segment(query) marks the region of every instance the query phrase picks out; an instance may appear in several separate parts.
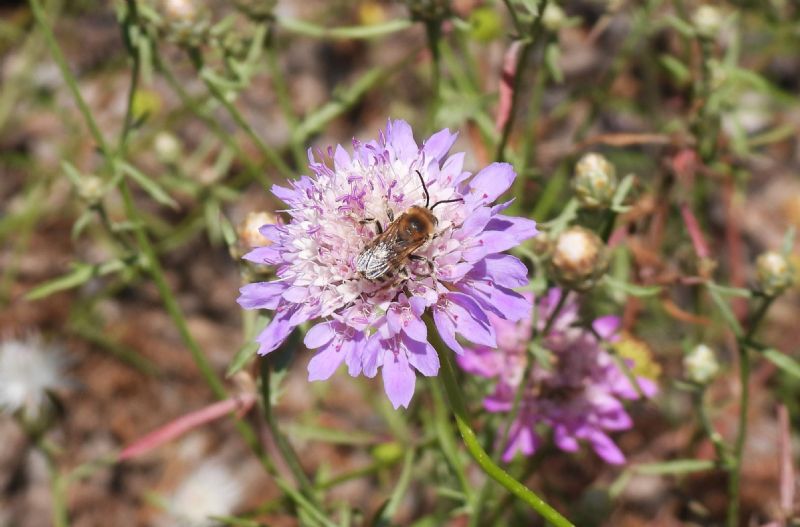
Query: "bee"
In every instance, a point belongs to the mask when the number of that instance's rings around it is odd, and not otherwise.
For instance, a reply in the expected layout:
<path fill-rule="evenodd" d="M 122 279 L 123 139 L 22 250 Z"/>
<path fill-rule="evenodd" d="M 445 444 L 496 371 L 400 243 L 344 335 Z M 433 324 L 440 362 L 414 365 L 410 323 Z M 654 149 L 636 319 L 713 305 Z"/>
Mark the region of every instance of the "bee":
<path fill-rule="evenodd" d="M 366 245 L 356 258 L 356 271 L 367 280 L 382 281 L 393 278 L 399 272 L 407 275 L 406 265 L 409 260 L 427 262 L 432 274 L 433 264 L 426 258 L 413 253 L 434 237 L 438 221 L 432 211 L 436 206 L 450 202 L 463 201 L 463 197 L 439 201 L 430 206 L 430 197 L 421 172 L 415 171 L 421 180 L 426 205 L 413 205 L 395 219 L 392 210 L 387 210 L 389 221 L 385 231 L 377 220 L 373 218 L 363 219 L 361 223 L 374 222 L 378 235 Z"/>

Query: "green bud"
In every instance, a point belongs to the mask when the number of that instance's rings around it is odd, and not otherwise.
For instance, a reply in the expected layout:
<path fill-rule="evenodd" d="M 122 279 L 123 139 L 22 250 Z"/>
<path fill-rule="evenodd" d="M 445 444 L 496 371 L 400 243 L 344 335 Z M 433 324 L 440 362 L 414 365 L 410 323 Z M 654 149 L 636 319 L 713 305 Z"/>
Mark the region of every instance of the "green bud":
<path fill-rule="evenodd" d="M 555 32 L 562 28 L 566 23 L 568 19 L 562 8 L 556 4 L 549 2 L 544 10 L 542 17 L 542 23 L 546 29 Z"/>
<path fill-rule="evenodd" d="M 571 227 L 560 234 L 555 241 L 552 255 L 549 262 L 549 269 L 554 280 L 564 287 L 580 291 L 590 290 L 605 273 L 608 267 L 609 261 L 608 253 L 604 243 L 595 233 L 582 227 Z"/>
<path fill-rule="evenodd" d="M 172 133 L 164 131 L 159 131 L 155 137 L 153 144 L 157 158 L 163 163 L 169 165 L 177 164 L 182 155 L 182 147 L 179 141 Z"/>
<path fill-rule="evenodd" d="M 404 453 L 404 448 L 399 442 L 388 442 L 387 443 L 383 443 L 376 446 L 372 449 L 372 456 L 377 462 L 388 465 L 398 462 L 402 457 Z"/>
<path fill-rule="evenodd" d="M 761 254 L 756 261 L 756 270 L 758 287 L 766 296 L 777 296 L 792 286 L 795 280 L 795 271 L 794 267 L 787 257 L 778 252 L 771 251 Z"/>
<path fill-rule="evenodd" d="M 499 38 L 503 33 L 503 28 L 501 19 L 497 11 L 490 7 L 480 7 L 473 10 L 469 15 L 470 35 L 476 40 L 480 42 L 488 42 Z"/>
<path fill-rule="evenodd" d="M 607 208 L 611 204 L 617 188 L 618 182 L 615 168 L 604 156 L 594 153 L 588 153 L 581 158 L 576 165 L 573 183 L 573 188 L 581 204 L 586 208 L 601 209 Z"/>
<path fill-rule="evenodd" d="M 692 23 L 698 35 L 704 38 L 712 38 L 716 36 L 720 29 L 724 20 L 723 15 L 719 9 L 712 5 L 702 5 L 692 14 Z"/>
<path fill-rule="evenodd" d="M 102 201 L 105 191 L 103 180 L 99 177 L 94 175 L 87 175 L 81 179 L 77 190 L 80 198 L 90 206 L 96 206 Z"/>
<path fill-rule="evenodd" d="M 162 0 L 161 5 L 165 25 L 164 29 L 169 39 L 178 44 L 190 46 L 198 46 L 203 42 L 210 25 L 210 18 L 204 3 L 197 0 Z"/>
<path fill-rule="evenodd" d="M 683 364 L 686 376 L 689 380 L 697 384 L 704 385 L 708 384 L 719 372 L 720 366 L 712 349 L 703 343 L 696 346 L 684 357 Z"/>

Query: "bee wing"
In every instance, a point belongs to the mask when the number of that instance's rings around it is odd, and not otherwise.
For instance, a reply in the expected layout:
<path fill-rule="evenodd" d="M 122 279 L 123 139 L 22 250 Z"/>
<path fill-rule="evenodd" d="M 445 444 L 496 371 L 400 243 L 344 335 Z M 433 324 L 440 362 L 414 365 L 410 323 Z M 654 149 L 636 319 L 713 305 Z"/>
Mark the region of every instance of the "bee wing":
<path fill-rule="evenodd" d="M 399 235 L 399 222 L 394 222 L 389 225 L 386 231 L 373 240 L 356 259 L 356 270 L 369 280 L 374 280 L 380 278 L 391 271 L 398 269 L 404 265 L 406 260 L 411 253 L 422 245 L 424 241 L 403 240 Z"/>
<path fill-rule="evenodd" d="M 373 280 L 378 278 L 390 271 L 392 267 L 391 263 L 392 249 L 391 244 L 386 239 L 377 239 L 372 243 L 363 251 L 359 255 L 356 261 L 356 270 L 369 280 Z"/>

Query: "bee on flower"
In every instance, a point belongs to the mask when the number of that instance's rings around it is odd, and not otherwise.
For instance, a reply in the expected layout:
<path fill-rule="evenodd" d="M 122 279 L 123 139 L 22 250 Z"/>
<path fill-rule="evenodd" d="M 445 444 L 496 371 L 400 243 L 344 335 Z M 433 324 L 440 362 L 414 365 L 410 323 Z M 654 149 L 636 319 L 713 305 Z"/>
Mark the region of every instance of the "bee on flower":
<path fill-rule="evenodd" d="M 254 263 L 275 265 L 277 280 L 243 286 L 238 302 L 246 309 L 273 309 L 273 320 L 258 337 L 261 355 L 276 350 L 298 324 L 316 321 L 303 340 L 308 348 L 318 351 L 309 364 L 309 380 L 327 380 L 343 362 L 352 376 L 382 374 L 385 390 L 395 408 L 410 405 L 418 372 L 428 377 L 438 374 L 439 362 L 422 315 L 429 313 L 442 340 L 457 353 L 464 351 L 456 335 L 476 344 L 495 347 L 495 333 L 487 314 L 517 322 L 530 316 L 531 302 L 512 289 L 528 283 L 526 267 L 516 257 L 502 253 L 537 233 L 535 221 L 502 214 L 510 202 L 495 204 L 495 200 L 510 187 L 516 175 L 508 163 L 493 163 L 474 176 L 463 170 L 464 154 L 447 155 L 457 136 L 443 129 L 418 146 L 408 123 L 392 120 L 376 140 L 363 143 L 354 139 L 352 153 L 339 146 L 324 153 L 308 154 L 313 177 L 304 176 L 285 187 L 275 185 L 271 191 L 288 205 L 289 221 L 262 226 L 261 232 L 272 244 L 254 249 L 244 257 Z"/>

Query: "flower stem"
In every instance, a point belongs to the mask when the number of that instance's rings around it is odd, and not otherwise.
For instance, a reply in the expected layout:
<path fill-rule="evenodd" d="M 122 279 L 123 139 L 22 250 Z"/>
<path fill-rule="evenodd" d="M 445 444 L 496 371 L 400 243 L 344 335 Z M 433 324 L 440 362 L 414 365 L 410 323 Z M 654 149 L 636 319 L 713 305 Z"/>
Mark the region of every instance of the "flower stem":
<path fill-rule="evenodd" d="M 435 126 L 437 117 L 441 103 L 441 52 L 440 48 L 441 30 L 441 21 L 437 20 L 425 21 L 427 42 L 432 58 L 432 76 L 431 80 L 433 96 L 428 114 L 430 122 L 430 127 Z"/>
<path fill-rule="evenodd" d="M 309 496 L 313 496 L 314 490 L 302 467 L 296 452 L 280 430 L 278 426 L 277 420 L 272 410 L 271 381 L 271 362 L 269 357 L 260 357 L 261 390 L 264 416 L 277 447 L 289 468 L 293 476 L 304 493 Z"/>
<path fill-rule="evenodd" d="M 485 473 L 509 491 L 527 504 L 555 527 L 575 526 L 536 494 L 496 464 L 482 447 L 475 434 L 469 425 L 466 406 L 448 353 L 436 338 L 435 344 L 440 358 L 441 367 L 439 374 L 448 397 L 456 422 L 457 427 L 468 451 Z"/>
<path fill-rule="evenodd" d="M 509 139 L 513 127 L 516 110 L 520 97 L 520 91 L 526 64 L 531 51 L 538 46 L 539 42 L 544 34 L 543 27 L 543 14 L 547 6 L 548 0 L 540 0 L 538 6 L 538 11 L 531 25 L 530 34 L 526 36 L 527 40 L 520 51 L 514 74 L 512 90 L 511 106 L 508 117 L 503 127 L 499 143 L 498 144 L 495 156 L 497 161 L 503 161 L 505 158 L 505 149 Z"/>
<path fill-rule="evenodd" d="M 733 449 L 733 454 L 730 461 L 728 489 L 729 499 L 726 524 L 729 527 L 736 527 L 739 523 L 741 471 L 743 455 L 747 432 L 747 419 L 749 403 L 749 381 L 751 366 L 749 354 L 749 349 L 752 345 L 752 339 L 760 323 L 765 316 L 774 299 L 772 296 L 762 296 L 759 305 L 751 318 L 748 331 L 738 342 L 738 352 L 740 364 L 739 371 L 740 386 L 741 391 L 738 430 Z"/>

